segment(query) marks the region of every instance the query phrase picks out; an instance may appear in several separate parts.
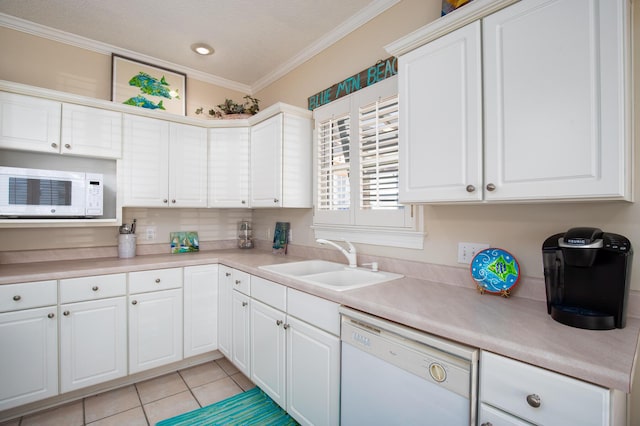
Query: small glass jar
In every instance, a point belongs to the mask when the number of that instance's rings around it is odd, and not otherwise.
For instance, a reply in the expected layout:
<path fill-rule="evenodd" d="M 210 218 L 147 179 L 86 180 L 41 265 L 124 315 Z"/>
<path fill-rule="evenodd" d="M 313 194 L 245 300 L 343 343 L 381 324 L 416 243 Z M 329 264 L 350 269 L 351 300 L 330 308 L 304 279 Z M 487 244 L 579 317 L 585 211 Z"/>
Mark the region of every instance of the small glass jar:
<path fill-rule="evenodd" d="M 238 248 L 245 249 L 253 248 L 254 246 L 252 234 L 252 226 L 250 221 L 246 220 L 243 220 L 238 223 Z"/>

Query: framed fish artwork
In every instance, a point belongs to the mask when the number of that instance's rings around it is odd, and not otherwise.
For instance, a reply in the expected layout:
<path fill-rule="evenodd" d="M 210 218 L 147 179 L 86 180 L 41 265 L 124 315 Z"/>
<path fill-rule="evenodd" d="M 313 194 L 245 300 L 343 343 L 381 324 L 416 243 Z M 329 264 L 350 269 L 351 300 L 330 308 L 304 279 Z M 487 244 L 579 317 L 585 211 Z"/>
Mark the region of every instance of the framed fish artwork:
<path fill-rule="evenodd" d="M 112 54 L 112 101 L 148 109 L 163 111 L 179 115 L 186 115 L 186 74 L 138 61 L 118 55 Z"/>

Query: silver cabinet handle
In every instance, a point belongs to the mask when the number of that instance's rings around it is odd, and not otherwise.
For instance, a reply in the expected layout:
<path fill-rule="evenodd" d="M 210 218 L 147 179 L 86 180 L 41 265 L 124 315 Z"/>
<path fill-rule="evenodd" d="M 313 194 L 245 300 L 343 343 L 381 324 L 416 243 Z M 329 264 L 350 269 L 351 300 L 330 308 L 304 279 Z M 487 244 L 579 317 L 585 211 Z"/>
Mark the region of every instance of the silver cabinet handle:
<path fill-rule="evenodd" d="M 231 276 L 231 273 L 230 272 L 226 272 L 225 275 L 227 277 Z"/>
<path fill-rule="evenodd" d="M 496 187 L 493 183 L 490 183 L 486 185 L 486 189 L 489 191 L 493 191 L 497 188 Z"/>
<path fill-rule="evenodd" d="M 276 323 L 277 326 L 279 326 L 283 324 L 283 321 L 281 320 L 277 320 Z"/>
<path fill-rule="evenodd" d="M 285 330 L 289 328 L 290 326 L 289 324 L 285 323 L 283 326 L 283 327 Z"/>
<path fill-rule="evenodd" d="M 471 185 L 467 185 L 466 187 L 466 191 L 470 193 L 474 192 L 476 190 L 475 186 Z"/>
<path fill-rule="evenodd" d="M 63 146 L 67 149 L 71 149 L 71 145 L 70 144 L 66 144 Z"/>
<path fill-rule="evenodd" d="M 15 295 L 14 297 L 13 295 L 13 300 L 15 301 L 19 301 L 21 300 L 21 296 L 19 295 Z"/>
<path fill-rule="evenodd" d="M 528 403 L 531 407 L 536 408 L 540 407 L 541 403 L 541 400 L 538 394 L 531 394 L 526 397 L 527 404 Z"/>
<path fill-rule="evenodd" d="M 241 204 L 246 204 L 246 201 L 245 200 L 241 200 Z"/>
<path fill-rule="evenodd" d="M 176 200 L 174 199 L 173 198 L 171 202 L 174 204 L 176 203 Z"/>
<path fill-rule="evenodd" d="M 273 203 L 277 203 L 280 201 L 276 198 L 275 197 L 273 201 L 275 202 Z"/>
<path fill-rule="evenodd" d="M 160 278 L 156 278 L 155 281 L 155 283 L 160 283 L 161 281 L 161 279 Z"/>
<path fill-rule="evenodd" d="M 94 292 L 99 290 L 99 287 L 97 286 L 93 286 L 92 288 L 92 292 L 93 290 Z"/>
<path fill-rule="evenodd" d="M 480 425 L 482 426 L 492 426 L 494 425 L 490 422 L 485 422 Z"/>
<path fill-rule="evenodd" d="M 241 280 L 235 280 L 235 284 L 237 285 L 241 284 Z"/>
<path fill-rule="evenodd" d="M 137 300 L 133 300 L 131 303 L 133 304 L 131 305 L 137 305 L 138 301 L 137 303 Z"/>
<path fill-rule="evenodd" d="M 166 203 L 164 204 L 168 203 L 168 199 L 163 199 L 163 203 Z"/>
<path fill-rule="evenodd" d="M 248 304 L 248 302 L 244 301 L 242 303 L 243 308 L 244 306 L 245 308 Z"/>
<path fill-rule="evenodd" d="M 67 310 L 68 311 L 64 311 L 63 314 L 65 316 L 69 316 L 70 314 L 71 313 Z"/>
<path fill-rule="evenodd" d="M 56 316 L 55 315 L 54 313 L 50 313 L 46 316 L 50 319 L 52 319 Z"/>
<path fill-rule="evenodd" d="M 58 144 L 56 143 L 51 143 L 51 147 L 54 148 L 58 148 Z"/>

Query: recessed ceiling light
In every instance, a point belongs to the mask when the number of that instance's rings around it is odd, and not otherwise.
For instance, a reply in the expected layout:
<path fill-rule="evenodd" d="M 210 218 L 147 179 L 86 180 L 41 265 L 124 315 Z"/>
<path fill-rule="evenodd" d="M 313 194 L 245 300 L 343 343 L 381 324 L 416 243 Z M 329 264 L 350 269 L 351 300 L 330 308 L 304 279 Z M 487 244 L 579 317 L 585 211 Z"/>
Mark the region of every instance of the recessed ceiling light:
<path fill-rule="evenodd" d="M 207 44 L 203 43 L 196 43 L 191 45 L 191 50 L 200 55 L 210 55 L 214 53 L 214 49 L 212 47 Z"/>

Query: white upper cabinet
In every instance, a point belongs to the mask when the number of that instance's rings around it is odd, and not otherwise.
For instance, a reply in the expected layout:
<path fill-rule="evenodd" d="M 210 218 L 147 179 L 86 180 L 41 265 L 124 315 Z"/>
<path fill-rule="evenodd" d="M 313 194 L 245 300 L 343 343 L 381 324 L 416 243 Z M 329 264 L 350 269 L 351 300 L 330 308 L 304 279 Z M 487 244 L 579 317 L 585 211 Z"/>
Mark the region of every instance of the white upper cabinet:
<path fill-rule="evenodd" d="M 65 103 L 62 107 L 61 153 L 65 154 L 107 158 L 120 158 L 122 154 L 122 113 L 90 107 Z"/>
<path fill-rule="evenodd" d="M 0 91 L 0 148 L 56 153 L 60 153 L 61 103 L 56 101 L 10 93 Z"/>
<path fill-rule="evenodd" d="M 286 112 L 282 112 L 255 125 L 251 129 L 250 149 L 251 153 L 251 207 L 282 207 L 305 208 L 312 207 L 312 167 L 311 163 L 312 133 L 311 119 L 307 116 L 300 116 Z"/>
<path fill-rule="evenodd" d="M 208 207 L 243 208 L 249 207 L 249 130 L 246 126 L 237 128 L 221 128 L 209 129 L 209 159 L 208 170 L 209 174 L 208 195 Z"/>
<path fill-rule="evenodd" d="M 144 117 L 124 115 L 124 151 L 123 155 L 124 175 L 124 206 L 153 207 L 206 207 L 207 197 L 207 136 L 204 128 Z"/>
<path fill-rule="evenodd" d="M 477 16 L 476 22 L 451 32 L 401 56 L 399 73 L 401 108 L 401 202 L 509 201 L 593 199 L 631 199 L 631 184 L 629 4 L 628 0 L 523 0 L 484 17 L 481 5 L 425 27 L 424 38 L 430 40 L 447 26 L 455 28 L 455 20 Z M 416 38 L 407 36 L 407 46 L 415 46 Z M 485 14 L 496 10 L 488 2 Z M 404 53 L 402 45 L 390 47 Z"/>
<path fill-rule="evenodd" d="M 400 124 L 400 199 L 402 203 L 428 201 L 455 201 L 462 200 L 477 201 L 482 199 L 482 122 L 480 21 L 477 21 L 436 40 L 399 58 Z M 473 190 L 467 191 L 467 186 L 473 186 Z"/>

